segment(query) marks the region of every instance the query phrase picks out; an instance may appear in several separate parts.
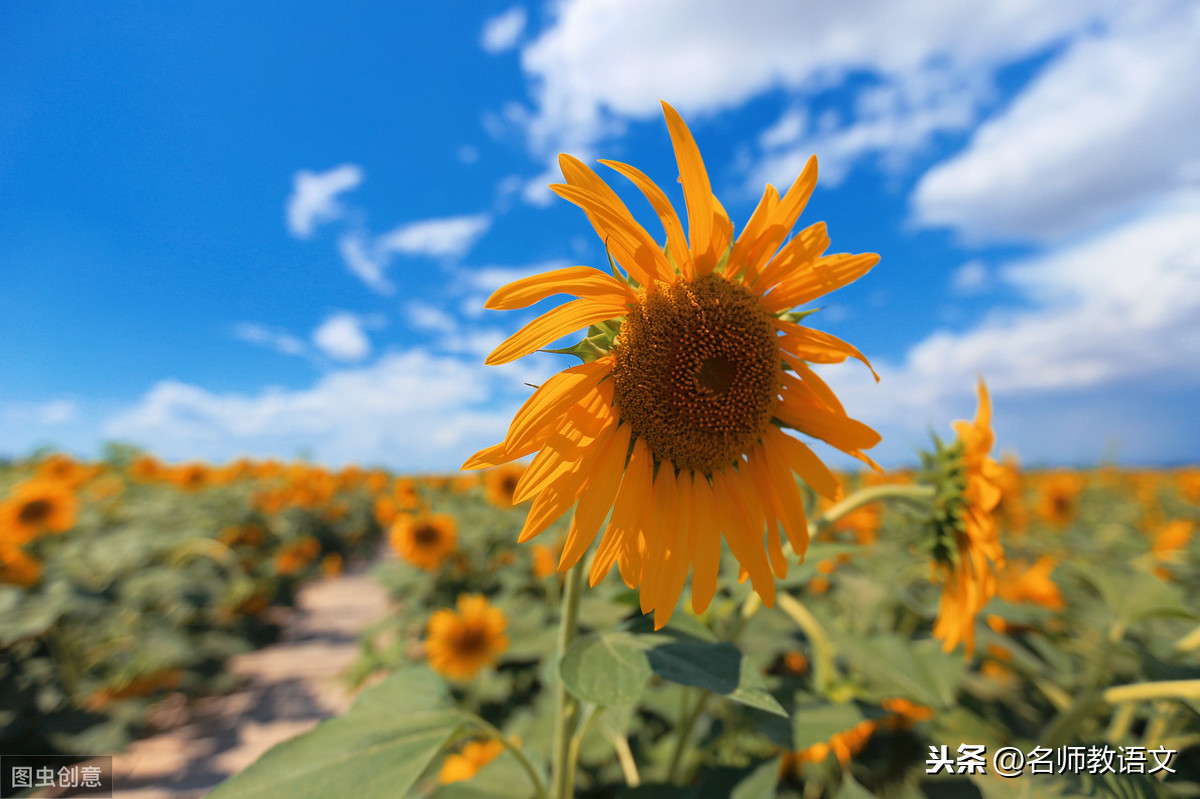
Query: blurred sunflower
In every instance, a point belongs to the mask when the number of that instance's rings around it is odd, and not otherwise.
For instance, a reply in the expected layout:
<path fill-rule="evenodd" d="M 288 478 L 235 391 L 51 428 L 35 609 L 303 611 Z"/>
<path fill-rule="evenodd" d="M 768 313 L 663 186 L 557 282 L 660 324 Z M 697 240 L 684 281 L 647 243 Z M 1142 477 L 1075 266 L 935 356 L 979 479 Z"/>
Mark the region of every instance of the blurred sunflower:
<path fill-rule="evenodd" d="M 460 753 L 448 755 L 444 761 L 438 777 L 439 783 L 443 785 L 468 780 L 474 777 L 480 769 L 495 759 L 503 751 L 503 743 L 495 739 L 484 741 L 472 741 L 466 744 Z"/>
<path fill-rule="evenodd" d="M 805 315 L 788 311 L 854 281 L 879 261 L 876 254 L 822 256 L 829 243 L 824 223 L 814 224 L 783 244 L 815 187 L 818 169 L 813 157 L 783 198 L 770 185 L 736 241 L 732 223 L 714 194 L 692 133 L 672 107 L 663 103 L 688 213 L 688 235 L 665 193 L 640 170 L 619 162 L 601 161 L 632 181 L 648 199 L 666 230 L 665 250 L 634 219 L 617 194 L 586 165 L 566 154 L 559 157 L 566 182 L 550 188 L 583 210 L 625 274 L 575 266 L 520 280 L 495 291 L 486 308 L 519 309 L 561 292 L 579 297 L 538 317 L 500 345 L 485 362 L 506 364 L 587 325 L 589 336 L 569 351 L 585 362 L 547 379 L 519 410 L 504 441 L 472 456 L 463 469 L 490 467 L 537 453 L 515 488 L 514 502 L 534 499 L 519 541 L 538 535 L 578 502 L 559 566 L 562 571 L 578 563 L 611 510 L 589 577 L 593 586 L 616 564 L 629 587 L 640 587 L 642 612 L 655 611 L 655 627 L 665 625 L 693 567 L 692 608 L 702 613 L 716 589 L 722 534 L 766 605 L 774 605 L 774 576 L 783 577 L 788 570 L 779 527 L 800 556 L 807 548 L 807 521 L 795 473 L 822 496 L 840 497 L 838 481 L 807 445 L 785 432 L 785 427 L 810 435 L 877 468 L 863 452 L 881 440 L 876 431 L 849 417 L 835 395 L 808 365 L 866 358 L 850 344 L 799 323 Z"/>
<path fill-rule="evenodd" d="M 993 513 L 1000 501 L 999 466 L 989 454 L 994 444 L 994 435 L 991 426 L 991 402 L 985 385 L 981 379 L 978 386 L 979 405 L 974 423 L 959 419 L 953 425 L 959 439 L 954 446 L 939 452 L 945 477 L 940 510 L 935 520 L 934 571 L 943 586 L 933 632 L 948 652 L 963 640 L 968 655 L 974 652 L 976 615 L 997 591 L 996 568 L 1004 566 L 1004 555 Z"/>
<path fill-rule="evenodd" d="M 509 640 L 504 632 L 508 621 L 502 611 L 489 605 L 486 598 L 481 595 L 460 594 L 457 601 L 457 612 L 447 609 L 438 610 L 430 618 L 425 646 L 425 650 L 431 667 L 439 673 L 453 679 L 469 679 L 485 666 L 493 663 L 508 648 Z"/>
<path fill-rule="evenodd" d="M 410 514 L 399 514 L 389 529 L 389 541 L 394 550 L 402 559 L 426 571 L 435 571 L 445 558 L 455 550 L 457 541 L 457 530 L 454 516 L 441 514 L 414 516 Z"/>
<path fill-rule="evenodd" d="M 9 497 L 0 504 L 0 537 L 18 545 L 23 544 L 45 533 L 61 533 L 74 526 L 78 509 L 78 500 L 73 490 L 65 483 L 50 479 L 35 478 L 14 486 Z"/>
<path fill-rule="evenodd" d="M 523 466 L 515 465 L 506 465 L 499 468 L 489 470 L 483 473 L 483 481 L 486 498 L 495 506 L 504 509 L 511 508 L 514 504 L 514 496 L 518 485 L 525 470 Z"/>

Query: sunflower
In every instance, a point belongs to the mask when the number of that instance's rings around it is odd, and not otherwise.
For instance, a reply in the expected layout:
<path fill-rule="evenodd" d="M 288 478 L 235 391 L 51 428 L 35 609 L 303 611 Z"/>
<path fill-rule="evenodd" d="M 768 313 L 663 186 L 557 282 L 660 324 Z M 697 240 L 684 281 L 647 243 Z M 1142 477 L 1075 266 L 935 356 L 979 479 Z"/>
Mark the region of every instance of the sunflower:
<path fill-rule="evenodd" d="M 1001 598 L 1008 602 L 1038 605 L 1052 611 L 1061 610 L 1065 605 L 1061 592 L 1050 576 L 1056 565 L 1053 558 L 1049 556 L 1043 556 L 1032 566 L 1022 563 L 1010 563 L 1000 574 L 998 585 L 998 592 Z"/>
<path fill-rule="evenodd" d="M 457 612 L 447 609 L 438 610 L 430 618 L 425 648 L 431 667 L 439 673 L 454 679 L 469 679 L 485 666 L 493 663 L 508 648 L 509 640 L 504 632 L 508 621 L 502 611 L 489 605 L 486 598 L 481 595 L 460 594 L 457 601 Z"/>
<path fill-rule="evenodd" d="M 783 197 L 770 185 L 739 236 L 712 190 L 698 148 L 681 117 L 666 103 L 662 104 L 677 160 L 690 225 L 687 236 L 665 193 L 636 167 L 610 161 L 602 162 L 631 180 L 646 196 L 665 228 L 665 249 L 637 224 L 615 192 L 582 162 L 564 154 L 559 159 L 567 183 L 550 187 L 585 213 L 625 273 L 575 266 L 514 282 L 494 292 L 485 306 L 495 309 L 523 308 L 560 292 L 579 297 L 540 316 L 502 343 L 485 362 L 508 363 L 587 325 L 590 334 L 571 351 L 585 361 L 546 380 L 520 408 L 503 442 L 478 452 L 462 468 L 473 469 L 502 464 L 537 453 L 516 487 L 514 501 L 534 500 L 518 540 L 532 539 L 578 502 L 560 562 L 560 571 L 574 566 L 591 545 L 611 509 L 589 576 L 593 586 L 616 564 L 627 585 L 640 588 L 642 612 L 655 611 L 655 627 L 666 625 L 692 568 L 692 609 L 706 610 L 716 590 L 722 535 L 766 605 L 774 605 L 775 580 L 788 572 L 780 526 L 797 555 L 805 552 L 808 536 L 802 495 L 793 473 L 827 498 L 841 496 L 837 480 L 806 444 L 784 431 L 788 428 L 822 440 L 878 469 L 863 452 L 881 439 L 873 429 L 848 417 L 838 398 L 808 365 L 866 358 L 848 343 L 803 325 L 789 310 L 856 280 L 879 260 L 875 254 L 822 256 L 829 242 L 824 223 L 816 223 L 784 243 L 814 188 L 818 171 L 814 157 Z"/>
<path fill-rule="evenodd" d="M 0 537 L 19 545 L 23 544 L 45 533 L 57 533 L 64 532 L 74 526 L 78 509 L 78 500 L 74 492 L 67 484 L 54 480 L 42 478 L 35 478 L 15 486 L 10 495 L 0 506 Z"/>
<path fill-rule="evenodd" d="M 515 493 L 525 470 L 523 466 L 515 465 L 507 465 L 499 468 L 486 471 L 483 475 L 483 481 L 486 498 L 497 508 L 508 509 L 513 506 Z"/>
<path fill-rule="evenodd" d="M 943 585 L 933 635 L 943 641 L 944 650 L 949 651 L 964 640 L 967 654 L 973 654 L 975 617 L 997 591 L 996 568 L 1004 566 L 1004 555 L 993 513 L 1000 501 L 999 466 L 989 454 L 995 441 L 991 425 L 991 403 L 986 387 L 981 379 L 978 386 L 979 405 L 974 423 L 960 420 L 953 424 L 959 441 L 950 451 L 956 462 L 954 472 L 961 482 L 941 518 L 944 528 L 939 533 L 939 545 L 936 550 L 935 573 Z"/>
<path fill-rule="evenodd" d="M 1085 478 L 1078 473 L 1067 471 L 1057 471 L 1042 476 L 1039 482 L 1039 496 L 1035 511 L 1041 518 L 1057 528 L 1065 528 L 1073 521 L 1078 511 L 1079 497 L 1085 485 Z"/>
<path fill-rule="evenodd" d="M 42 562 L 24 552 L 17 543 L 0 535 L 0 583 L 6 583 L 28 588 L 37 583 L 43 572 Z"/>
<path fill-rule="evenodd" d="M 439 773 L 438 780 L 442 785 L 468 780 L 474 777 L 480 769 L 495 759 L 503 751 L 503 743 L 495 739 L 484 741 L 473 741 L 466 744 L 460 753 L 447 756 Z"/>
<path fill-rule="evenodd" d="M 392 524 L 389 533 L 389 540 L 394 550 L 402 559 L 426 571 L 435 571 L 444 559 L 455 550 L 457 538 L 455 517 L 445 514 L 414 516 L 410 514 L 399 514 Z"/>

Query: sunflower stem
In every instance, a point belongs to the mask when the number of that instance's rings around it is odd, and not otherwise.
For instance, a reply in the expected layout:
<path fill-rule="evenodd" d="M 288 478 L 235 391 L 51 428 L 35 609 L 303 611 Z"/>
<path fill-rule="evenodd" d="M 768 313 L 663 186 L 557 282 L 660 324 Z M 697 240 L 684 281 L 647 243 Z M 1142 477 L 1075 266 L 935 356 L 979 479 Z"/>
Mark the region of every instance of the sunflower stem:
<path fill-rule="evenodd" d="M 1147 682 L 1113 687 L 1106 689 L 1103 693 L 1103 697 L 1108 704 L 1154 699 L 1200 699 L 1200 680 L 1178 680 L 1170 681 Z"/>
<path fill-rule="evenodd" d="M 570 569 L 565 582 L 561 609 L 555 661 L 556 676 L 556 716 L 553 753 L 553 799 L 569 799 L 573 793 L 574 764 L 571 760 L 571 741 L 574 731 L 578 709 L 578 701 L 568 690 L 558 670 L 565 654 L 576 635 L 584 568 L 582 558 L 579 563 Z"/>
<path fill-rule="evenodd" d="M 690 711 L 686 707 L 691 691 L 685 687 L 681 695 L 681 717 L 678 736 L 667 771 L 667 782 L 678 783 L 681 778 L 680 770 L 683 764 L 683 757 L 693 730 L 711 694 L 707 689 L 702 689 Z"/>
<path fill-rule="evenodd" d="M 863 506 L 875 501 L 892 500 L 908 503 L 922 509 L 927 509 L 935 495 L 935 490 L 932 486 L 891 484 L 860 489 L 829 508 L 809 523 L 809 534 L 813 536 L 831 526 L 843 517 Z"/>
<path fill-rule="evenodd" d="M 518 744 L 507 737 L 496 727 L 479 716 L 472 715 L 469 721 L 502 743 L 505 748 L 512 752 L 528 775 L 530 780 L 534 787 L 536 799 L 547 799 L 547 791 L 542 778 L 537 769 Z"/>
<path fill-rule="evenodd" d="M 802 603 L 790 594 L 782 593 L 777 596 L 778 607 L 801 628 L 813 646 L 814 656 L 813 670 L 815 683 L 821 694 L 826 694 L 835 680 L 835 649 L 832 641 L 822 625 Z"/>

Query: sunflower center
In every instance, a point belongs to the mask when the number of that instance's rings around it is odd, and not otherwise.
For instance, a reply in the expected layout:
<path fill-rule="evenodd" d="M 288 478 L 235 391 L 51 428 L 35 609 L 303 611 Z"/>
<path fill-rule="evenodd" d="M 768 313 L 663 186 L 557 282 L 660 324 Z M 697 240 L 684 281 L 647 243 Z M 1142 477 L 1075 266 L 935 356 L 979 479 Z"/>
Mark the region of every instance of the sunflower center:
<path fill-rule="evenodd" d="M 423 524 L 416 527 L 413 533 L 414 540 L 419 547 L 424 548 L 429 548 L 437 544 L 440 539 L 440 533 L 434 526 L 427 524 Z"/>
<path fill-rule="evenodd" d="M 638 304 L 630 309 L 614 347 L 614 398 L 622 420 L 629 423 L 634 434 L 644 439 L 658 461 L 669 461 L 678 468 L 709 474 L 731 464 L 755 446 L 771 419 L 780 385 L 781 361 L 770 317 L 755 295 L 740 285 L 713 274 L 692 282 L 659 287 L 654 293 L 641 292 Z"/>
<path fill-rule="evenodd" d="M 486 630 L 478 626 L 468 625 L 460 630 L 455 641 L 455 650 L 461 655 L 476 655 L 485 651 L 488 643 L 488 636 Z"/>
<path fill-rule="evenodd" d="M 42 499 L 35 499 L 23 504 L 19 512 L 18 517 L 21 523 L 28 525 L 36 525 L 45 522 L 51 515 L 54 507 L 50 501 Z"/>

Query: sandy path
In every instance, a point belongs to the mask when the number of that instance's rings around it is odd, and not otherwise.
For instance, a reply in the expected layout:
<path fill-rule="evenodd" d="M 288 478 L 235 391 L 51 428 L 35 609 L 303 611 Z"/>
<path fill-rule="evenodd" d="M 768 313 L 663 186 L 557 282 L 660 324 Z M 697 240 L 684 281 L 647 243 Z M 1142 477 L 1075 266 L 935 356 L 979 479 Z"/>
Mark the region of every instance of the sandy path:
<path fill-rule="evenodd" d="M 303 588 L 298 596 L 297 611 L 286 621 L 280 643 L 234 658 L 229 668 L 247 679 L 238 693 L 196 701 L 181 726 L 133 743 L 126 752 L 114 757 L 114 796 L 131 799 L 179 799 L 202 796 L 227 777 L 242 770 L 275 744 L 313 728 L 319 721 L 344 711 L 353 699 L 338 676 L 356 657 L 358 631 L 387 613 L 385 591 L 366 574 L 363 566 L 355 573 L 324 579 Z"/>

